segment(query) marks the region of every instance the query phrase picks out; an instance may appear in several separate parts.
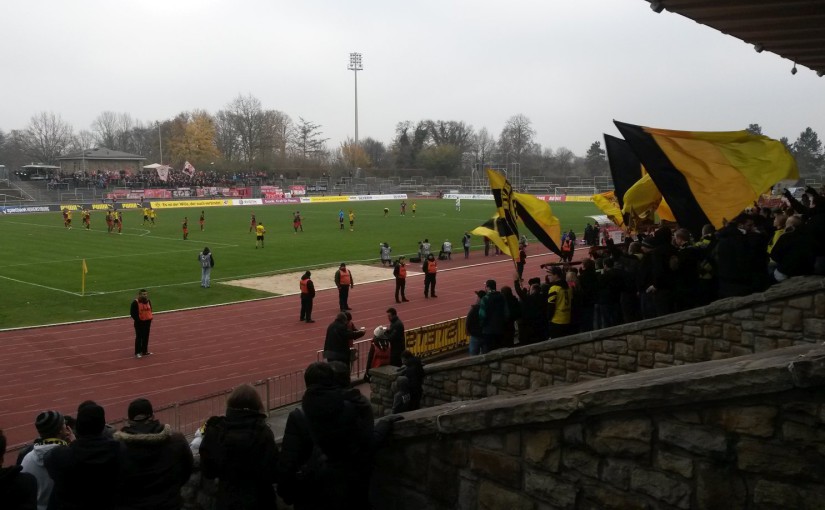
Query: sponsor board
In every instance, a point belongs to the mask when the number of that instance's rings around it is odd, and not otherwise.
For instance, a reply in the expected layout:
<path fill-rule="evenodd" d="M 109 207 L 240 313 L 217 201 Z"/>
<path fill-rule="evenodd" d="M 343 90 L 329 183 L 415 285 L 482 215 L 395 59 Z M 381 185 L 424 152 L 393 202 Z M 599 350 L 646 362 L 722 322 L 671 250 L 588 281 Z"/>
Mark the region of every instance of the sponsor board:
<path fill-rule="evenodd" d="M 143 208 L 143 204 L 141 203 L 121 203 L 119 204 L 119 208 L 126 209 L 139 209 Z"/>
<path fill-rule="evenodd" d="M 592 195 L 567 195 L 565 199 L 565 202 L 592 202 Z"/>
<path fill-rule="evenodd" d="M 290 192 L 292 196 L 301 196 L 306 195 L 306 187 L 302 185 L 290 185 L 289 188 Z"/>
<path fill-rule="evenodd" d="M 232 205 L 239 206 L 260 205 L 265 202 L 260 199 L 232 199 Z"/>
<path fill-rule="evenodd" d="M 232 205 L 232 200 L 227 199 L 225 200 L 191 200 L 169 201 L 151 201 L 150 204 L 152 208 L 162 209 L 165 208 L 194 208 L 227 206 Z"/>
<path fill-rule="evenodd" d="M 445 199 L 453 199 L 453 200 L 457 198 L 471 200 L 493 200 L 494 198 L 492 194 L 470 194 L 452 193 L 448 193 L 441 196 Z"/>
<path fill-rule="evenodd" d="M 73 211 L 77 211 L 82 209 L 83 207 L 82 205 L 74 204 L 62 204 L 59 206 L 60 210 L 69 209 L 67 210 Z"/>
<path fill-rule="evenodd" d="M 302 197 L 300 199 L 301 203 L 318 203 L 341 202 L 345 202 L 349 201 L 350 196 L 345 196 L 324 196 Z"/>
<path fill-rule="evenodd" d="M 266 198 L 262 200 L 264 205 L 287 204 L 295 204 L 304 203 L 305 199 L 293 198 Z M 305 201 L 308 203 L 308 200 Z"/>
<path fill-rule="evenodd" d="M 45 212 L 56 211 L 60 209 L 52 208 L 55 206 L 4 206 L 0 208 L 3 214 L 22 214 L 38 212 Z"/>
<path fill-rule="evenodd" d="M 91 204 L 91 209 L 94 210 L 104 210 L 115 209 L 114 205 L 112 204 Z"/>
<path fill-rule="evenodd" d="M 566 196 L 564 195 L 536 195 L 536 197 L 544 201 L 551 202 L 562 202 L 566 201 Z"/>
<path fill-rule="evenodd" d="M 466 317 L 461 317 L 457 319 L 405 331 L 405 347 L 416 355 L 424 358 L 443 353 L 467 348 L 468 338 L 466 331 Z"/>

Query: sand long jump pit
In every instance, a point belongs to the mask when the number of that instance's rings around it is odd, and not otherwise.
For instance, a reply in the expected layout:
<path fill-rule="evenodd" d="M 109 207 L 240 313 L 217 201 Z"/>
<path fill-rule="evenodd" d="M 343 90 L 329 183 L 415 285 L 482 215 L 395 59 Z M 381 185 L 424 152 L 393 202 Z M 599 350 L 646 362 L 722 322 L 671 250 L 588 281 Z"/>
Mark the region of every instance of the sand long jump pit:
<path fill-rule="evenodd" d="M 264 291 L 281 295 L 294 295 L 300 292 L 299 285 L 300 279 L 305 270 L 295 272 L 225 281 L 220 283 Z M 355 264 L 351 265 L 346 265 L 352 274 L 355 285 L 394 279 L 392 266 L 379 266 Z M 335 288 L 334 273 L 338 270 L 338 266 L 319 268 L 309 268 L 316 291 Z M 407 277 L 422 273 L 410 271 L 408 266 Z"/>

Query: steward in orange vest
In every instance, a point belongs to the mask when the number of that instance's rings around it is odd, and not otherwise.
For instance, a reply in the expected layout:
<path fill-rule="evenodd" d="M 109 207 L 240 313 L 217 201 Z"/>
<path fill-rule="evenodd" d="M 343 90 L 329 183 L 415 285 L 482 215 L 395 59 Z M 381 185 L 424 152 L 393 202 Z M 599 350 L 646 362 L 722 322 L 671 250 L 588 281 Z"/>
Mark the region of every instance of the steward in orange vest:
<path fill-rule="evenodd" d="M 409 301 L 405 295 L 406 279 L 407 273 L 405 257 L 401 256 L 395 263 L 393 271 L 396 280 L 395 293 L 395 299 L 396 303 L 405 302 Z"/>
<path fill-rule="evenodd" d="M 138 294 L 137 298 L 132 302 L 130 314 L 133 319 L 136 336 L 135 339 L 135 357 L 138 358 L 151 354 L 148 350 L 148 345 L 150 329 L 153 316 L 152 313 L 152 306 L 151 302 L 148 298 L 148 293 L 145 289 L 141 289 Z"/>
<path fill-rule="evenodd" d="M 429 254 L 423 264 L 422 269 L 425 275 L 424 284 L 424 297 L 426 298 L 430 297 L 437 298 L 435 291 L 436 284 L 437 262 L 433 254 Z"/>
<path fill-rule="evenodd" d="M 334 276 L 334 280 L 339 292 L 339 306 L 341 311 L 344 312 L 350 310 L 348 303 L 349 288 L 354 287 L 354 281 L 351 272 L 346 267 L 346 263 L 341 263 Z"/>
<path fill-rule="evenodd" d="M 301 307 L 300 316 L 300 320 L 309 323 L 314 323 L 315 321 L 311 317 L 315 292 L 314 284 L 310 278 L 312 274 L 307 270 L 301 278 L 299 286 L 300 286 Z"/>

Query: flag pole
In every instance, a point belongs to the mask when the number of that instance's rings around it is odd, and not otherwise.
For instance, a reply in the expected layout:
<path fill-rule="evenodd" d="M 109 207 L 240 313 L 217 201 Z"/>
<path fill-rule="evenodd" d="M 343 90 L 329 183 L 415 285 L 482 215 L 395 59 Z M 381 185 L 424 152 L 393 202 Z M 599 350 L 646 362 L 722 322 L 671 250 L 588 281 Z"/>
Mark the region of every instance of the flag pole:
<path fill-rule="evenodd" d="M 88 271 L 85 259 L 82 260 L 82 265 L 81 269 L 82 277 L 81 292 L 81 296 L 85 296 L 85 286 L 86 274 Z"/>

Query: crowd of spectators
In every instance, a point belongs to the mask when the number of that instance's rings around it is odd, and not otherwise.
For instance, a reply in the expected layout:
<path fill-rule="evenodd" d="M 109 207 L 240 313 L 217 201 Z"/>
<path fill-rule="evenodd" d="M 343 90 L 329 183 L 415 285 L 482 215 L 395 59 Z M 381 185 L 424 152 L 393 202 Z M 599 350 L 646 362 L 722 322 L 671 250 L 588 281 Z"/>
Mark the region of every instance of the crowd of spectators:
<path fill-rule="evenodd" d="M 467 328 L 471 355 L 517 344 L 526 344 L 660 316 L 709 304 L 717 299 L 747 295 L 765 290 L 771 285 L 795 276 L 825 275 L 825 198 L 815 189 L 807 187 L 800 200 L 785 190 L 783 205 L 775 208 L 752 206 L 717 230 L 707 224 L 697 239 L 687 229 L 662 226 L 625 239 L 624 243 L 616 244 L 608 238 L 589 249 L 589 256 L 579 263 L 564 262 L 542 265 L 548 272 L 544 279 L 532 278 L 523 288 L 521 279 L 515 275 L 512 287 L 506 286 L 497 291 L 495 280 L 488 281 L 484 290 L 477 292 L 477 301 L 468 311 Z M 591 242 L 598 240 L 598 229 L 592 227 L 587 239 Z"/>
<path fill-rule="evenodd" d="M 182 435 L 156 419 L 151 402 L 143 397 L 129 403 L 127 424 L 118 431 L 106 425 L 104 408 L 92 401 L 81 402 L 75 418 L 51 410 L 38 413 L 33 424 L 38 435 L 33 444 L 21 451 L 14 466 L 0 469 L 0 501 L 4 509 L 12 510 L 181 509 L 184 503 L 181 490 L 190 479 L 197 459 L 203 479 L 212 480 L 213 509 L 277 509 L 277 495 L 297 510 L 321 508 L 332 509 L 370 508 L 368 493 L 374 453 L 386 440 L 398 415 L 375 421 L 370 403 L 357 389 L 350 386 L 350 369 L 343 363 L 315 362 L 304 373 L 306 390 L 301 402 L 287 417 L 280 448 L 267 421 L 266 409 L 256 389 L 244 383 L 228 396 L 225 415 L 210 417 L 190 444 Z M 0 459 L 6 452 L 6 439 L 0 430 Z M 407 377 L 417 377 L 420 372 L 406 364 Z"/>

